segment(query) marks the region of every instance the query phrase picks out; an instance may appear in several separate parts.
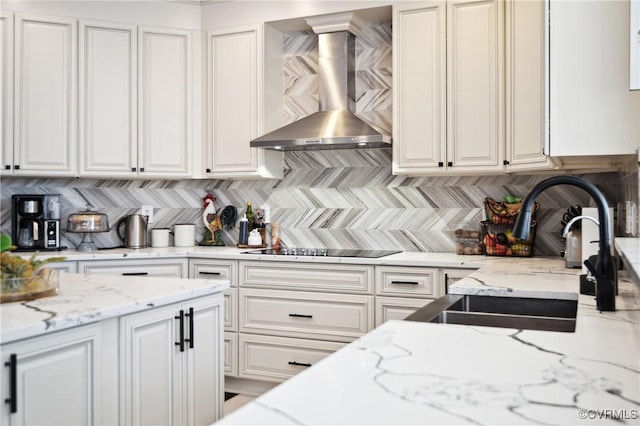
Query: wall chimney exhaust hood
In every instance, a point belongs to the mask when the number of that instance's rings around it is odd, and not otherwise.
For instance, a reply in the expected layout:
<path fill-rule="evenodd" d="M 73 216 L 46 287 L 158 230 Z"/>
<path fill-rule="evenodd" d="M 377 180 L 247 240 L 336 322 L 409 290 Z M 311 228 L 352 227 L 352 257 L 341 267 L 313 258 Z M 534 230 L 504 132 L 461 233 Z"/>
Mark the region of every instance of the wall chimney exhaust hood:
<path fill-rule="evenodd" d="M 361 27 L 354 27 L 355 16 L 351 13 L 306 19 L 308 23 L 318 35 L 319 71 L 319 91 L 320 111 L 310 115 L 255 139 L 250 142 L 251 147 L 279 150 L 302 150 L 391 147 L 391 137 L 355 115 L 355 37 L 352 33 Z"/>

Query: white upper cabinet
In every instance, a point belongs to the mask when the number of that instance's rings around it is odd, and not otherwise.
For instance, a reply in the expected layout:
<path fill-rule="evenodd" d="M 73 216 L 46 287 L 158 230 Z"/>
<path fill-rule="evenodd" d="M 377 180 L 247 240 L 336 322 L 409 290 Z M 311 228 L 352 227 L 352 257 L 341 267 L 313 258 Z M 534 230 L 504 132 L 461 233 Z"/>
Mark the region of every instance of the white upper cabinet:
<path fill-rule="evenodd" d="M 14 45 L 13 38 L 13 34 L 14 17 L 12 13 L 0 11 L 0 65 L 1 69 L 0 88 L 1 101 L 0 106 L 1 110 L 0 115 L 0 136 L 1 140 L 0 155 L 1 165 L 0 170 L 0 174 L 11 174 L 13 170 L 13 72 L 13 51 Z"/>
<path fill-rule="evenodd" d="M 138 162 L 137 151 L 137 50 L 137 27 L 129 25 L 80 21 L 79 56 L 80 65 L 79 112 L 80 116 L 79 131 L 80 175 L 135 176 Z"/>
<path fill-rule="evenodd" d="M 230 29 L 208 31 L 207 50 L 208 105 L 207 118 L 208 130 L 206 176 L 213 178 L 282 178 L 282 153 L 249 147 L 250 140 L 259 136 L 263 132 L 265 108 L 264 97 L 264 82 L 269 74 L 263 66 L 264 39 L 262 26 L 243 26 Z M 281 73 L 277 88 L 282 89 Z M 283 69 L 280 63 L 280 74 Z"/>
<path fill-rule="evenodd" d="M 545 82 L 545 29 L 544 22 L 546 14 L 544 1 L 509 1 L 505 3 L 506 27 L 506 165 L 508 171 L 548 169 L 554 166 L 545 147 L 546 139 Z"/>
<path fill-rule="evenodd" d="M 592 169 L 612 170 L 630 160 L 638 146 L 639 134 L 639 93 L 628 91 L 628 38 L 629 6 L 626 2 L 606 1 L 572 2 L 535 0 L 525 2 L 510 0 L 507 4 L 507 151 L 508 161 L 507 170 L 522 171 L 541 169 L 587 170 Z"/>
<path fill-rule="evenodd" d="M 145 177 L 191 176 L 191 154 L 192 150 L 191 127 L 191 94 L 192 86 L 191 69 L 192 65 L 191 36 L 190 31 L 139 27 L 138 66 L 139 79 L 138 92 L 139 105 L 138 116 L 138 172 Z"/>
<path fill-rule="evenodd" d="M 393 24 L 394 62 L 394 153 L 393 170 L 395 174 L 432 174 L 449 173 L 460 174 L 498 172 L 503 170 L 503 98 L 504 77 L 502 69 L 503 60 L 503 2 L 465 0 L 413 3 L 394 7 Z"/>
<path fill-rule="evenodd" d="M 499 0 L 491 1 L 449 0 L 447 4 L 447 137 L 448 144 L 447 166 L 458 172 L 485 172 L 501 171 L 503 167 L 504 124 L 503 111 L 504 75 L 503 71 L 504 57 L 504 2 Z"/>
<path fill-rule="evenodd" d="M 638 123 L 640 115 L 639 92 L 629 91 L 629 1 L 591 1 L 569 2 L 554 0 L 550 2 L 549 69 L 550 90 L 549 101 L 550 127 L 549 144 L 551 157 L 561 157 L 562 162 L 580 162 L 584 156 L 611 156 L 635 154 L 640 136 Z"/>
<path fill-rule="evenodd" d="M 418 174 L 424 170 L 439 172 L 445 172 L 446 149 L 446 15 L 444 2 L 434 2 L 418 5 L 412 4 L 395 7 L 393 14 L 393 90 L 394 98 L 393 121 L 393 170 L 395 174 Z"/>
<path fill-rule="evenodd" d="M 192 150 L 191 125 L 191 33 L 187 31 L 159 28 L 147 28 L 121 24 L 80 21 L 80 176 L 119 176 L 152 178 L 191 177 L 191 154 Z"/>
<path fill-rule="evenodd" d="M 14 126 L 13 159 L 5 158 L 5 165 L 12 165 L 14 175 L 76 176 L 77 172 L 77 100 L 77 24 L 74 19 L 26 14 L 15 14 Z"/>

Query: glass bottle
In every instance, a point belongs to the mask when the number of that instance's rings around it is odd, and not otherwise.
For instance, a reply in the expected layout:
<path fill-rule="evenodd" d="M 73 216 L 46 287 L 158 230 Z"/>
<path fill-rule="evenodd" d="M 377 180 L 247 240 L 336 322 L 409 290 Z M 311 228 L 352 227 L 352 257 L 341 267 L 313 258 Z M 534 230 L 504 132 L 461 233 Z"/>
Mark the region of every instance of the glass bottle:
<path fill-rule="evenodd" d="M 248 221 L 248 228 L 250 232 L 254 227 L 256 218 L 254 213 L 252 209 L 252 206 L 251 202 L 247 202 L 247 205 L 245 215 Z"/>

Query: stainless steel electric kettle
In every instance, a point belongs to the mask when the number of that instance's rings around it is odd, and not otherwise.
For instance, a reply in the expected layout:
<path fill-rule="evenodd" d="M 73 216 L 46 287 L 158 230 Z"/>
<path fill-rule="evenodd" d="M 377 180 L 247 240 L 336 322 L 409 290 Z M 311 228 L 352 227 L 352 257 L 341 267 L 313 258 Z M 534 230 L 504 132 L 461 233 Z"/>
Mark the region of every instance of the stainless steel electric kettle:
<path fill-rule="evenodd" d="M 147 247 L 147 230 L 148 216 L 137 214 L 133 214 L 122 218 L 117 223 L 116 228 L 118 235 L 127 248 L 131 248 L 138 249 Z M 122 230 L 124 224 L 124 235 Z"/>

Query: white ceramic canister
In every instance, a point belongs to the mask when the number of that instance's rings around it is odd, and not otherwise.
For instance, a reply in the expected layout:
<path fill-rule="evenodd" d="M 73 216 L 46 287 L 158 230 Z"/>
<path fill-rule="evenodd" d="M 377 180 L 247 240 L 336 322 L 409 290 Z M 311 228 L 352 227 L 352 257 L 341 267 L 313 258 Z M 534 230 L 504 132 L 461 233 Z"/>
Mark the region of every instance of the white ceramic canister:
<path fill-rule="evenodd" d="M 152 247 L 169 247 L 169 240 L 170 228 L 155 228 L 151 230 L 151 242 Z"/>
<path fill-rule="evenodd" d="M 191 247 L 195 245 L 195 224 L 176 224 L 174 227 L 174 245 L 177 247 Z"/>

